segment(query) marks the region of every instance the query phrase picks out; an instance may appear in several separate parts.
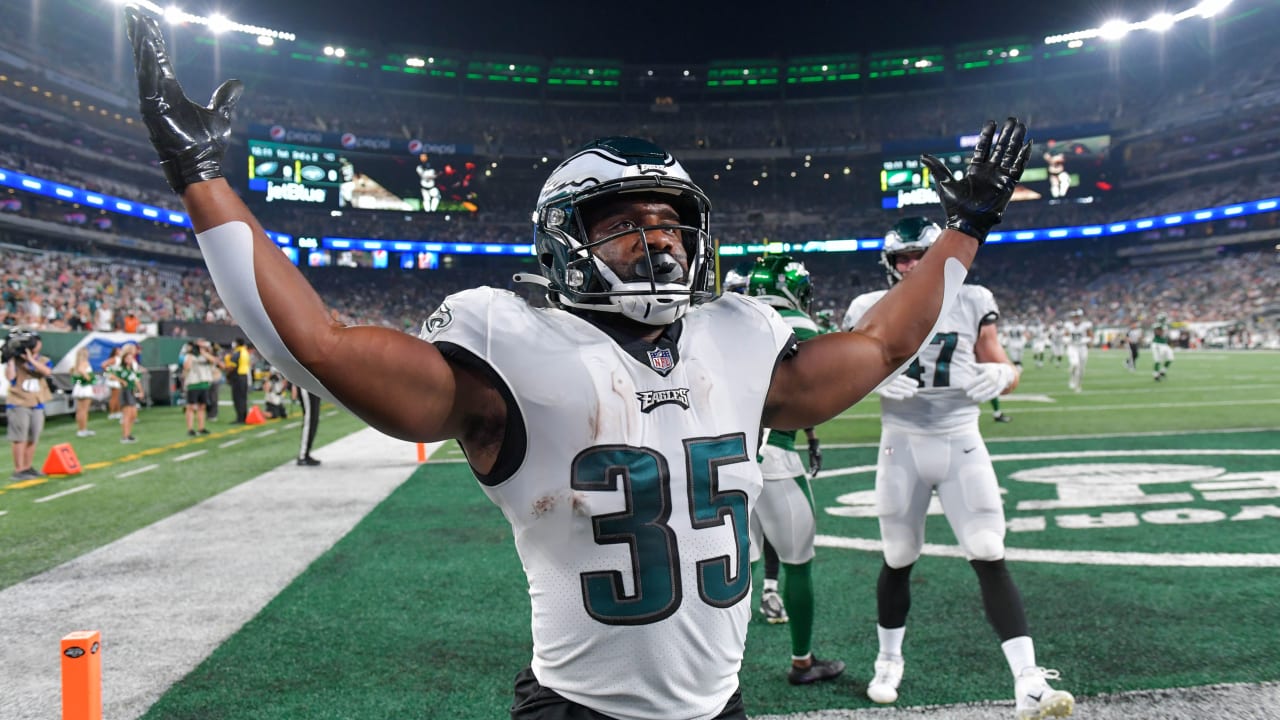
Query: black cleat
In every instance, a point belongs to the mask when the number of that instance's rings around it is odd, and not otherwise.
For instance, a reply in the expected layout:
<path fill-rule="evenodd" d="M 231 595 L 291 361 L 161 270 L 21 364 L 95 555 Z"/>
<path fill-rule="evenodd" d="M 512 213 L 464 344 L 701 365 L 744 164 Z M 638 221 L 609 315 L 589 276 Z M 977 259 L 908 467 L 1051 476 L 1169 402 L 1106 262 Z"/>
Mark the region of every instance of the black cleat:
<path fill-rule="evenodd" d="M 1001 413 L 993 416 L 993 421 L 1000 423 L 1008 423 L 1012 421 L 1012 418 L 1005 414 Z"/>
<path fill-rule="evenodd" d="M 833 679 L 841 675 L 845 668 L 845 664 L 838 660 L 821 660 L 813 656 L 810 667 L 802 669 L 792 666 L 788 673 L 788 680 L 791 685 L 804 685 Z"/>
<path fill-rule="evenodd" d="M 302 466 L 319 466 L 322 462 L 319 460 L 308 456 L 301 458 L 297 459 L 297 465 Z"/>

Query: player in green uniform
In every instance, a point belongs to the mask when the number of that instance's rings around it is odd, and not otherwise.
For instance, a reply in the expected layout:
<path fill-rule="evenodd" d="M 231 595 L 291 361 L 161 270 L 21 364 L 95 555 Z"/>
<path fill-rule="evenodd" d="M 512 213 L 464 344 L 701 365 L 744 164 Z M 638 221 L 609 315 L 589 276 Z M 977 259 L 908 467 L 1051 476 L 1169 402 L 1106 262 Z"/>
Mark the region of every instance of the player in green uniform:
<path fill-rule="evenodd" d="M 787 678 L 793 684 L 805 684 L 835 678 L 844 671 L 844 663 L 837 660 L 820 660 L 814 657 L 811 649 L 815 609 L 815 602 L 811 572 L 815 551 L 816 521 L 808 475 L 796 450 L 797 431 L 768 429 L 758 457 L 765 484 L 751 522 L 753 548 L 761 547 L 764 537 L 775 548 L 783 568 L 782 598 L 787 606 L 792 646 L 792 666 Z M 813 292 L 811 278 L 803 264 L 786 255 L 759 257 L 747 277 L 746 294 L 774 308 L 802 343 L 820 334 L 817 326 L 808 314 Z M 820 450 L 815 462 L 814 451 L 820 447 L 811 427 L 805 429 L 809 442 L 811 464 L 820 464 Z"/>

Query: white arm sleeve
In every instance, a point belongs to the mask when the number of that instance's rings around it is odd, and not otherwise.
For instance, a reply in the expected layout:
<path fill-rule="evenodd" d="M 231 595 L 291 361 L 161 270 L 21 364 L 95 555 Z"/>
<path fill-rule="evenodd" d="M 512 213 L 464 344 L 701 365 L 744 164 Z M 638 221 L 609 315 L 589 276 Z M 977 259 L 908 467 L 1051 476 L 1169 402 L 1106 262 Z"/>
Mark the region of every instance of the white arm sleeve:
<path fill-rule="evenodd" d="M 246 223 L 233 221 L 196 234 L 201 251 L 221 300 L 259 352 L 289 380 L 335 404 L 346 409 L 290 352 L 276 331 L 263 305 L 256 283 L 253 261 L 253 232 Z"/>

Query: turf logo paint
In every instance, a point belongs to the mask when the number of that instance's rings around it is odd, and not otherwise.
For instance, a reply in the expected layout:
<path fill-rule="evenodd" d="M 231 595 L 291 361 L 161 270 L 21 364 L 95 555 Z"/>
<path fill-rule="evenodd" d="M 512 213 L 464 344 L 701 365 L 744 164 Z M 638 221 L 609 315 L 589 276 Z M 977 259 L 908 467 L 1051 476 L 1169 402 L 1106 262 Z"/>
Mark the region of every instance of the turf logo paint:
<path fill-rule="evenodd" d="M 1231 471 L 1217 464 L 1138 462 L 1096 462 L 1092 463 L 1059 463 L 1001 473 L 1004 492 L 1024 490 L 1035 498 L 1006 499 L 1007 554 L 1010 559 L 1080 564 L 1238 567 L 1280 567 L 1280 553 L 1220 553 L 1207 546 L 1201 552 L 1179 553 L 1122 552 L 1081 550 L 1032 550 L 1016 548 L 1018 538 L 1037 533 L 1201 525 L 1280 520 L 1280 470 Z M 1184 459 L 1188 456 L 1214 456 L 1219 462 L 1233 456 L 1280 456 L 1280 450 L 1164 450 L 1059 452 L 993 455 L 994 462 L 1148 456 Z M 874 489 L 841 494 L 826 512 L 837 517 L 876 518 Z M 817 545 L 878 551 L 882 548 L 878 539 L 820 536 Z M 957 546 L 925 545 L 924 554 L 963 557 Z M 837 474 L 874 473 L 874 466 L 859 466 Z M 941 504 L 933 497 L 928 511 L 930 515 L 942 515 Z M 1031 490 L 1019 483 L 1052 487 L 1052 493 Z"/>

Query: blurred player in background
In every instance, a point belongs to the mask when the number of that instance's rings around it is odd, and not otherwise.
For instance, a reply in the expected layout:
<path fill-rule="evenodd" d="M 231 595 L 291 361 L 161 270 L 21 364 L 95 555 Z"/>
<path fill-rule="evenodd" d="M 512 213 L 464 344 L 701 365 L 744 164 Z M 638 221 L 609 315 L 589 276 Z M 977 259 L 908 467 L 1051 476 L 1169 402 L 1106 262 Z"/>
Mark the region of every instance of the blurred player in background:
<path fill-rule="evenodd" d="M 339 178 L 340 182 L 339 189 L 339 207 L 353 207 L 353 203 L 356 180 L 356 175 L 354 165 L 346 157 L 339 157 Z"/>
<path fill-rule="evenodd" d="M 1088 361 L 1089 349 L 1093 335 L 1093 323 L 1085 317 L 1084 309 L 1077 308 L 1071 312 L 1070 316 L 1063 328 L 1063 336 L 1066 342 L 1066 348 L 1069 370 L 1069 389 L 1077 393 L 1082 392 L 1083 379 Z"/>
<path fill-rule="evenodd" d="M 1057 143 L 1054 139 L 1049 139 L 1046 144 L 1047 148 L 1043 155 L 1046 166 L 1050 188 L 1050 198 L 1061 198 L 1067 195 L 1071 186 L 1071 178 L 1065 167 L 1066 155 L 1062 150 L 1056 147 Z"/>
<path fill-rule="evenodd" d="M 1158 382 L 1163 380 L 1174 358 L 1174 352 L 1170 342 L 1170 323 L 1166 314 L 1159 313 L 1153 325 L 1151 347 L 1154 362 L 1153 371 L 1153 379 Z"/>
<path fill-rule="evenodd" d="M 1051 324 L 1049 332 L 1050 348 L 1052 354 L 1054 367 L 1061 367 L 1066 356 L 1066 352 L 1069 341 L 1069 331 L 1067 330 L 1065 321 L 1060 320 L 1056 320 Z"/>
<path fill-rule="evenodd" d="M 753 562 L 764 537 L 775 548 L 782 566 L 782 599 L 788 609 L 792 654 L 788 682 L 798 685 L 833 679 L 843 672 L 845 664 L 838 660 L 819 660 L 812 654 L 812 637 L 816 604 L 811 570 L 815 553 L 816 522 L 809 479 L 795 446 L 797 432 L 793 430 L 766 430 L 759 456 L 764 485 L 752 516 L 751 533 Z M 748 274 L 746 294 L 774 308 L 802 343 L 819 335 L 818 328 L 808 314 L 814 287 L 804 264 L 785 254 L 759 257 Z M 812 463 L 820 468 L 820 453 L 813 459 L 820 446 L 812 427 L 806 429 Z"/>
<path fill-rule="evenodd" d="M 426 212 L 433 212 L 437 210 L 441 199 L 441 192 L 437 184 L 437 172 L 429 163 L 429 155 L 422 152 L 419 156 L 419 164 L 416 169 L 420 182 L 420 187 L 422 199 L 422 210 Z"/>
<path fill-rule="evenodd" d="M 1006 527 L 998 481 L 978 425 L 981 404 L 1017 387 L 1018 373 L 1000 345 L 996 323 L 999 313 L 992 293 L 982 286 L 964 285 L 956 306 L 939 322 L 932 337 L 906 371 L 881 384 L 882 430 L 874 490 L 885 556 L 877 587 L 879 651 L 867 692 L 869 699 L 884 704 L 896 702 L 905 667 L 903 648 L 906 621 L 911 601 L 910 573 L 922 550 L 928 509 L 935 491 L 955 536 L 977 577 L 987 618 L 997 635 L 1013 678 L 1018 718 L 1069 716 L 1075 703 L 1071 695 L 1047 685 L 1058 673 L 1038 667 L 1020 594 L 1006 567 L 1004 541 Z M 909 277 L 941 234 L 941 228 L 925 217 L 900 220 L 886 235 L 881 257 L 891 287 Z M 888 290 L 863 294 L 852 300 L 842 325 L 852 330 Z"/>

